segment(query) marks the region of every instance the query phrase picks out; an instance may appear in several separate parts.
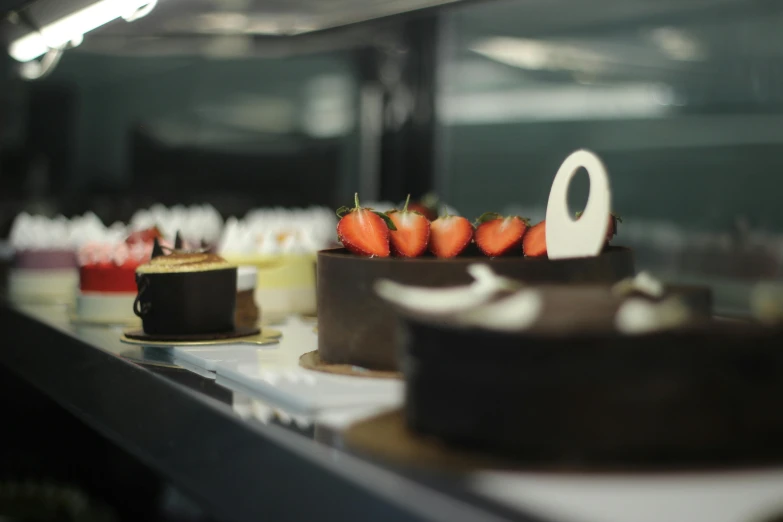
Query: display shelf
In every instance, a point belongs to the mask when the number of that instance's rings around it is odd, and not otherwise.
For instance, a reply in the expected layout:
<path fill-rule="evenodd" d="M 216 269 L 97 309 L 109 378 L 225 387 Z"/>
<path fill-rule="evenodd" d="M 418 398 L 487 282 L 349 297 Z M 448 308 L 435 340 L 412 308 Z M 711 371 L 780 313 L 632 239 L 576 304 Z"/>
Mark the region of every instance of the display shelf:
<path fill-rule="evenodd" d="M 33 305 L 18 308 L 3 303 L 0 324 L 7 336 L 0 351 L 0 363 L 96 431 L 175 484 L 217 520 L 245 521 L 270 520 L 366 520 L 371 517 L 374 521 L 536 521 L 541 519 L 501 505 L 465 489 L 462 478 L 385 467 L 315 441 L 282 426 L 243 419 L 232 408 L 204 391 L 216 387 L 215 382 L 185 371 L 181 372 L 204 383 L 183 385 L 167 373 L 159 373 L 139 360 L 131 361 L 121 356 L 128 347 L 120 342 L 118 329 L 70 326 L 66 307 Z"/>
<path fill-rule="evenodd" d="M 0 363 L 63 407 L 102 436 L 121 447 L 186 493 L 218 520 L 255 521 L 263 518 L 287 520 L 387 520 L 436 521 L 645 522 L 664 519 L 671 522 L 727 522 L 771 519 L 780 514 L 783 491 L 783 468 L 702 470 L 670 472 L 505 471 L 487 469 L 463 473 L 429 471 L 376 460 L 347 449 L 341 433 L 354 422 L 378 413 L 384 407 L 383 400 L 351 408 L 323 409 L 313 412 L 290 410 L 263 391 L 221 376 L 222 362 L 216 362 L 217 382 L 206 368 L 193 365 L 189 371 L 176 367 L 176 353 L 168 360 L 158 354 L 148 360 L 119 342 L 119 329 L 71 326 L 64 307 L 32 305 L 16 308 L 6 305 L 0 314 L 0 324 L 7 337 L 0 350 Z M 302 336 L 312 328 L 300 328 Z"/>

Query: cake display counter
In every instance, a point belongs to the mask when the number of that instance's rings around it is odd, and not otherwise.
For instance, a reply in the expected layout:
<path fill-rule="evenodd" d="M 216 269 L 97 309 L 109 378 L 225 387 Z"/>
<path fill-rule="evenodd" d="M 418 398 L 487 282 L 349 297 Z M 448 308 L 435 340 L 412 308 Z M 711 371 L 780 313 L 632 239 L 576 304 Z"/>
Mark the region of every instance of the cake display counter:
<path fill-rule="evenodd" d="M 135 350 L 133 357 L 119 339 L 119 329 L 71 324 L 64 306 L 35 304 L 4 306 L 0 315 L 0 326 L 12 333 L 0 353 L 0 365 L 49 396 L 84 423 L 193 494 L 195 499 L 208 505 L 217 518 L 251 522 L 264 517 L 304 520 L 322 517 L 344 520 L 364 520 L 370 510 L 383 520 L 422 521 L 649 522 L 651 512 L 676 522 L 699 520 L 730 522 L 776 513 L 783 490 L 783 471 L 773 460 L 760 467 L 747 466 L 679 472 L 661 469 L 651 473 L 620 470 L 588 473 L 583 470 L 502 467 L 495 462 L 470 460 L 468 471 L 449 460 L 446 465 L 415 452 L 416 462 L 354 449 L 344 437 L 348 430 L 379 414 L 373 395 L 365 394 L 363 406 L 330 408 L 308 415 L 288 409 L 275 400 L 274 387 L 264 396 L 220 377 L 244 364 L 257 364 L 259 378 L 270 384 L 271 355 L 279 350 L 307 351 L 317 344 L 316 334 L 303 322 L 281 327 L 283 338 L 295 342 L 288 347 L 273 345 L 259 348 L 260 357 L 251 346 L 228 361 L 217 347 L 199 348 L 166 355 L 166 350 Z M 482 390 L 481 382 L 500 382 L 498 374 L 486 374 L 484 365 L 471 367 L 471 377 L 461 377 L 453 395 L 462 399 L 449 410 L 440 409 L 430 422 L 437 423 L 451 413 L 463 412 L 466 421 L 474 408 L 499 407 L 479 393 L 465 401 L 471 390 Z M 551 418 L 557 408 L 556 395 L 535 394 L 551 404 L 527 424 L 530 437 L 552 430 Z M 484 340 L 474 340 L 474 333 L 459 333 L 452 365 L 443 365 L 443 372 L 459 367 L 464 345 L 481 346 Z M 291 502 L 291 484 L 318 493 L 319 502 Z M 210 369 L 177 370 L 178 361 L 208 360 Z M 431 387 L 442 381 L 428 364 L 427 376 L 415 381 Z M 412 335 L 421 340 L 432 327 L 421 317 Z M 393 425 L 374 437 L 382 439 L 407 434 Z M 482 420 L 483 433 L 500 434 L 505 430 Z M 431 396 L 432 404 L 449 395 L 442 386 Z M 525 382 L 515 376 L 507 379 L 507 387 L 525 387 Z M 591 432 L 584 432 L 585 439 L 570 431 L 573 441 L 589 441 Z M 513 372 L 513 360 L 508 358 L 504 376 Z M 577 400 L 586 403 L 598 396 L 585 394 Z M 426 360 L 426 354 L 414 347 L 412 352 Z M 290 366 L 279 368 L 284 372 L 300 371 Z M 573 379 L 564 391 L 580 385 Z M 539 359 L 537 368 L 542 369 L 547 358 Z M 550 448 L 564 440 L 549 440 Z M 511 408 L 518 401 L 502 400 Z M 321 403 L 330 402 L 329 396 L 320 396 Z M 287 377 L 283 389 L 293 388 Z M 520 352 L 509 344 L 509 353 Z"/>
<path fill-rule="evenodd" d="M 713 522 L 733 522 L 778 509 L 783 487 L 782 427 L 777 415 L 781 368 L 779 319 L 782 307 L 774 295 L 763 295 L 758 323 L 718 321 L 713 315 L 711 290 L 705 287 L 666 284 L 646 272 L 636 273 L 632 250 L 611 243 L 620 221 L 610 211 L 610 193 L 605 171 L 593 154 L 575 154 L 598 177 L 583 215 L 571 215 L 563 197 L 576 163 L 567 162 L 555 176 L 544 222 L 532 225 L 522 217 L 485 214 L 472 223 L 452 211 L 431 220 L 406 203 L 384 213 L 356 204 L 329 221 L 344 247 L 321 250 L 318 255 L 318 317 L 287 313 L 271 330 L 262 323 L 269 306 L 255 301 L 267 288 L 257 256 L 263 248 L 295 250 L 315 237 L 328 244 L 326 233 L 283 232 L 268 213 L 260 229 L 230 219 L 219 243 L 208 245 L 194 233 L 167 242 L 151 229 L 138 229 L 109 248 L 86 245 L 80 252 L 82 271 L 81 298 L 94 290 L 123 292 L 141 327 L 73 321 L 68 304 L 5 302 L 0 324 L 8 337 L 0 353 L 0 364 L 46 395 L 85 424 L 196 497 L 218 520 L 365 520 L 369 512 L 381 520 L 426 521 L 648 522 L 642 515 L 667 506 L 667 521 L 692 522 L 697 511 Z M 315 495 L 317 502 L 297 502 L 299 492 Z M 635 497 L 632 507 L 617 498 Z M 627 489 L 613 500 L 618 484 Z"/>

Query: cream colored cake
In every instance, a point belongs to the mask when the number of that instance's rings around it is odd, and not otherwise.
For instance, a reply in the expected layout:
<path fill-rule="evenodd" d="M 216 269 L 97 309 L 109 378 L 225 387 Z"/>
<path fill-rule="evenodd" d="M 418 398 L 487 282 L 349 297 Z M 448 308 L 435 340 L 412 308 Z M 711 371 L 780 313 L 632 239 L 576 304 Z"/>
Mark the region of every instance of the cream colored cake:
<path fill-rule="evenodd" d="M 223 257 L 234 264 L 255 266 L 257 270 L 256 301 L 266 317 L 293 313 L 312 314 L 316 311 L 315 275 L 316 271 L 316 252 L 333 244 L 336 240 L 335 232 L 336 220 L 334 213 L 326 208 L 304 209 L 264 209 L 253 211 L 243 220 L 228 219 L 218 250 Z"/>
<path fill-rule="evenodd" d="M 9 297 L 13 300 L 30 301 L 39 300 L 58 303 L 71 303 L 78 287 L 78 271 L 74 268 L 67 269 L 49 269 L 45 270 L 23 269 L 13 269 L 9 272 L 8 287 Z"/>

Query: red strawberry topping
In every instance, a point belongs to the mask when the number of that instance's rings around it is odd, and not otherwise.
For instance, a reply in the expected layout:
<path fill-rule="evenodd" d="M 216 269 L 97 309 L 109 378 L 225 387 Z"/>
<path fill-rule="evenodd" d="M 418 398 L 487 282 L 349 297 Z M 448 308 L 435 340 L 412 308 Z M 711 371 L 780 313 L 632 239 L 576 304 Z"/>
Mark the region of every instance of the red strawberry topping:
<path fill-rule="evenodd" d="M 426 250 L 429 242 L 430 232 L 430 222 L 423 214 L 409 209 L 410 195 L 408 195 L 403 211 L 393 210 L 387 213 L 387 214 L 397 229 L 390 232 L 391 248 L 395 255 L 403 257 L 417 257 L 423 254 Z"/>
<path fill-rule="evenodd" d="M 523 238 L 522 244 L 524 254 L 529 257 L 541 257 L 547 255 L 545 220 L 528 229 Z"/>
<path fill-rule="evenodd" d="M 521 246 L 523 237 L 528 229 L 529 223 L 528 219 L 517 216 L 504 217 L 496 213 L 485 213 L 477 220 L 478 224 L 475 233 L 475 240 L 478 247 L 485 255 L 492 257 L 500 256 L 517 249 Z"/>
<path fill-rule="evenodd" d="M 429 247 L 431 252 L 436 256 L 442 258 L 450 258 L 459 255 L 469 244 L 473 236 L 473 226 L 465 217 L 445 215 L 440 217 L 431 223 L 430 243 Z"/>
<path fill-rule="evenodd" d="M 367 208 L 360 207 L 358 193 L 355 196 L 355 208 L 341 207 L 336 214 L 341 218 L 337 226 L 338 237 L 346 249 L 358 255 L 367 256 L 388 257 L 390 253 L 389 239 L 390 230 L 397 230 L 394 224 L 386 215 Z"/>

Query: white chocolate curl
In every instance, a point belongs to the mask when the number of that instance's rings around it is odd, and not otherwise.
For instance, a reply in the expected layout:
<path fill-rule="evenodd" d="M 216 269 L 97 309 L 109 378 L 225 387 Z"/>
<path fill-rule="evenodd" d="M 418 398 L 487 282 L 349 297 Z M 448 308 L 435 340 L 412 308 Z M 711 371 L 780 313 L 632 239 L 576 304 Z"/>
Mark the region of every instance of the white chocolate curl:
<path fill-rule="evenodd" d="M 514 280 L 498 276 L 486 265 L 475 264 L 469 266 L 467 270 L 475 280 L 472 284 L 458 287 L 441 288 L 423 287 L 403 285 L 387 279 L 378 280 L 374 287 L 377 294 L 384 299 L 402 308 L 415 313 L 442 314 L 452 314 L 468 310 L 487 302 L 501 292 L 520 288 L 521 284 Z"/>

